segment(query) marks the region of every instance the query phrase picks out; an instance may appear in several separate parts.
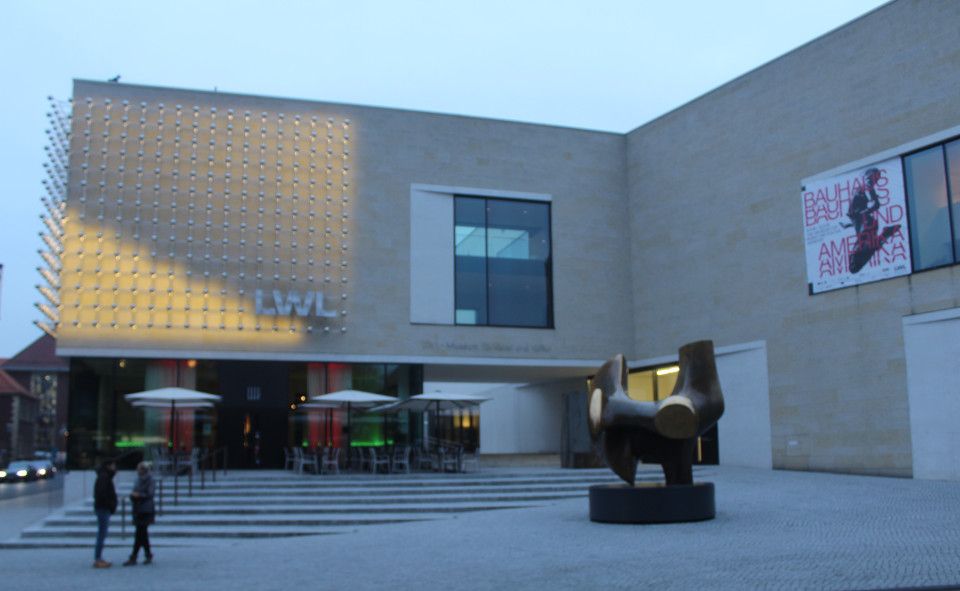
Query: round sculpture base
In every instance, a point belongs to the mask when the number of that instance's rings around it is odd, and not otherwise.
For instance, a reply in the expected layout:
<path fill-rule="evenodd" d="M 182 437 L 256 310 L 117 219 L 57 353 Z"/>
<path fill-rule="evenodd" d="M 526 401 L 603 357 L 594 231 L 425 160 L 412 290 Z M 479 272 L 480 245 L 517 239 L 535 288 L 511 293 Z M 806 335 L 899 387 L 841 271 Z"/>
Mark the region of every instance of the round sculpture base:
<path fill-rule="evenodd" d="M 708 520 L 715 517 L 715 496 L 713 483 L 703 482 L 690 485 L 640 484 L 633 486 L 623 484 L 590 486 L 589 494 L 590 519 L 597 522 L 642 524 L 686 522 Z"/>

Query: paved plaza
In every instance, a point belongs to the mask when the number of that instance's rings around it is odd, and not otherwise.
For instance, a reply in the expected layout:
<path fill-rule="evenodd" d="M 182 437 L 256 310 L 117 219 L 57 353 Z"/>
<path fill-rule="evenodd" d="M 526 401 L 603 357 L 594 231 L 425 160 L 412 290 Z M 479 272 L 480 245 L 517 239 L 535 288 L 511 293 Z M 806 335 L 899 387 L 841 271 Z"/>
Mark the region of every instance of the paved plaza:
<path fill-rule="evenodd" d="M 540 506 L 456 514 L 430 521 L 365 526 L 334 535 L 250 540 L 215 540 L 199 546 L 157 548 L 155 565 L 120 568 L 126 552 L 119 548 L 109 548 L 105 556 L 116 564 L 109 570 L 92 570 L 92 538 L 89 549 L 0 549 L 0 571 L 15 588 L 28 589 L 374 589 L 818 589 L 948 588 L 960 583 L 960 483 L 705 466 L 696 476 L 716 483 L 718 514 L 713 521 L 687 524 L 639 526 L 595 524 L 588 520 L 587 497 L 544 501 Z M 0 504 L 4 520 L 11 509 Z"/>

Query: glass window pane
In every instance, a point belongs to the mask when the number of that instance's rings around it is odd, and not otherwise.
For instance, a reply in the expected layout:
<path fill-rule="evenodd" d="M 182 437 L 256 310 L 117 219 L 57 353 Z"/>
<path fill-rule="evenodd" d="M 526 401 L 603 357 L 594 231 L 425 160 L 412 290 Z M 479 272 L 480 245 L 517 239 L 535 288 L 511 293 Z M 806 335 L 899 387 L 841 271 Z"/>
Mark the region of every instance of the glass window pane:
<path fill-rule="evenodd" d="M 656 372 L 657 400 L 662 400 L 668 397 L 673 393 L 679 374 L 679 366 L 668 366 L 670 367 L 659 368 Z"/>
<path fill-rule="evenodd" d="M 549 205 L 542 203 L 491 199 L 487 201 L 488 238 L 487 242 L 488 258 L 487 262 L 489 323 L 493 325 L 510 326 L 547 327 L 551 325 L 549 303 L 550 295 L 549 266 L 550 242 Z"/>
<path fill-rule="evenodd" d="M 948 175 L 950 183 L 950 189 L 953 231 L 953 243 L 955 262 L 960 262 L 960 139 L 946 145 L 946 150 L 948 165 Z"/>
<path fill-rule="evenodd" d="M 487 201 L 488 253 L 489 258 L 505 258 L 531 260 L 548 260 L 550 252 L 550 239 L 549 206 L 543 203 L 491 199 Z"/>
<path fill-rule="evenodd" d="M 486 252 L 486 215 L 484 199 L 464 197 L 455 197 L 455 324 L 487 324 L 487 275 Z"/>
<path fill-rule="evenodd" d="M 903 158 L 909 207 L 911 243 L 915 271 L 953 263 L 953 249 L 947 202 L 947 190 L 942 148 L 938 146 Z"/>
<path fill-rule="evenodd" d="M 460 256 L 469 256 L 486 257 L 485 232 L 486 224 L 484 199 L 464 197 L 455 197 L 455 255 Z"/>
<path fill-rule="evenodd" d="M 655 402 L 654 385 L 654 373 L 651 369 L 647 371 L 636 372 L 628 374 L 628 395 L 632 400 Z"/>

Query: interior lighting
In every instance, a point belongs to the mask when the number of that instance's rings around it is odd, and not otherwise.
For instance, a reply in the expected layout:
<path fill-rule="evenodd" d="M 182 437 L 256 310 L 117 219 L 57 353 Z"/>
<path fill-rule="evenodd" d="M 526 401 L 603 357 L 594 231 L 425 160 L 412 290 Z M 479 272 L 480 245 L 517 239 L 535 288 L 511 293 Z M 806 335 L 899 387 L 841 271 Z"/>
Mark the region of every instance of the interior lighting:
<path fill-rule="evenodd" d="M 656 373 L 657 376 L 661 376 L 673 374 L 679 372 L 679 366 L 672 366 L 670 367 L 662 368 L 657 370 Z"/>

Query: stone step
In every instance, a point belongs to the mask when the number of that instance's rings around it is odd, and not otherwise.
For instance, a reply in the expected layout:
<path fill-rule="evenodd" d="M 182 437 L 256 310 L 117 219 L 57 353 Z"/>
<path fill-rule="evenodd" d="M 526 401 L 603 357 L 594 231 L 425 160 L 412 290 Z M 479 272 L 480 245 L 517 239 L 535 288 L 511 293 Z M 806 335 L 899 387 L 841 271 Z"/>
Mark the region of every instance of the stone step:
<path fill-rule="evenodd" d="M 243 524 L 229 525 L 179 527 L 163 525 L 158 523 L 150 527 L 149 533 L 151 540 L 158 538 L 267 538 L 303 536 L 331 535 L 354 532 L 357 527 L 368 524 L 355 524 L 315 527 L 297 525 L 273 526 L 268 529 Z M 95 528 L 44 527 L 36 529 L 29 529 L 22 532 L 21 539 L 55 538 L 63 539 L 80 538 L 88 540 L 86 546 L 91 546 L 95 537 Z M 133 541 L 134 529 L 131 525 L 126 532 L 126 540 Z M 110 537 L 116 538 L 121 536 L 119 527 L 111 528 Z"/>
<path fill-rule="evenodd" d="M 179 489 L 178 497 L 207 498 L 254 497 L 260 498 L 275 497 L 330 498 L 346 498 L 352 496 L 377 497 L 436 497 L 448 495 L 491 494 L 558 493 L 581 492 L 586 494 L 590 486 L 578 484 L 569 486 L 552 485 L 539 487 L 535 486 L 500 487 L 493 488 L 485 487 L 434 488 L 417 490 L 390 488 L 375 489 L 359 487 L 345 488 L 333 490 L 272 488 L 241 490 L 220 490 L 216 491 L 193 489 L 192 493 L 185 489 Z M 163 492 L 165 499 L 173 497 L 173 489 L 164 488 Z"/>
<path fill-rule="evenodd" d="M 253 489 L 284 489 L 331 490 L 363 488 L 368 489 L 409 489 L 413 491 L 425 489 L 465 488 L 510 488 L 526 486 L 540 487 L 553 486 L 585 486 L 615 482 L 613 478 L 567 479 L 540 479 L 493 481 L 470 480 L 442 481 L 429 479 L 416 481 L 385 479 L 374 481 L 358 481 L 354 479 L 333 477 L 305 475 L 304 477 L 288 480 L 269 480 L 255 481 L 249 480 L 206 482 L 202 489 L 200 484 L 195 478 L 192 488 L 210 491 Z M 653 476 L 640 476 L 637 480 L 654 481 L 660 479 Z M 178 485 L 181 489 L 189 486 L 186 480 L 181 479 Z M 172 479 L 165 479 L 164 488 L 173 487 Z"/>
<path fill-rule="evenodd" d="M 306 514 L 291 514 L 279 516 L 267 516 L 235 515 L 222 518 L 193 518 L 182 516 L 164 516 L 158 519 L 155 525 L 150 527 L 152 532 L 155 527 L 211 526 L 249 526 L 253 527 L 294 526 L 319 527 L 326 526 L 348 526 L 399 523 L 437 519 L 443 516 L 435 513 L 423 513 L 415 516 L 411 514 L 380 514 L 374 515 L 356 514 L 339 518 L 332 517 L 320 519 Z M 95 532 L 97 525 L 96 519 L 74 518 L 51 518 L 43 522 L 43 529 L 52 528 L 87 528 L 88 532 Z M 111 529 L 120 528 L 120 520 L 111 520 Z M 128 516 L 127 528 L 132 530 L 131 520 Z"/>
<path fill-rule="evenodd" d="M 279 515 L 294 514 L 314 515 L 364 513 L 374 514 L 383 513 L 449 513 L 470 512 L 509 508 L 521 508 L 538 506 L 542 504 L 537 502 L 512 501 L 508 503 L 490 503 L 486 504 L 466 503 L 453 503 L 441 505 L 430 503 L 391 504 L 375 505 L 345 504 L 333 506 L 324 506 L 297 504 L 290 504 L 265 507 L 260 504 L 225 506 L 208 505 L 187 507 L 182 505 L 178 506 L 164 506 L 163 516 L 188 515 L 248 515 L 271 514 Z M 89 517 L 93 514 L 91 509 L 71 509 L 64 512 L 63 517 Z"/>
<path fill-rule="evenodd" d="M 182 495 L 176 505 L 172 497 L 164 499 L 163 509 L 180 507 L 215 506 L 283 505 L 313 501 L 319 505 L 323 503 L 328 505 L 345 504 L 421 504 L 425 502 L 436 503 L 480 503 L 526 501 L 545 501 L 587 496 L 588 491 L 585 489 L 572 492 L 557 492 L 510 494 L 467 495 L 463 496 L 448 495 L 403 497 L 377 496 L 369 497 L 358 495 L 332 497 L 326 496 L 275 496 L 263 497 L 253 496 L 224 498 L 220 497 L 199 498 Z M 91 507 L 93 503 L 86 503 L 86 506 Z"/>
<path fill-rule="evenodd" d="M 0 550 L 7 549 L 59 549 L 80 548 L 90 550 L 93 546 L 93 541 L 95 534 L 87 533 L 87 539 L 83 540 L 79 538 L 71 537 L 62 538 L 53 536 L 32 538 L 23 538 L 16 540 L 0 542 Z M 223 542 L 214 538 L 200 538 L 191 540 L 174 538 L 155 541 L 151 539 L 151 546 L 153 549 L 179 547 L 186 545 L 215 545 Z M 120 556 L 125 557 L 131 547 L 133 539 L 132 533 L 128 533 L 126 538 L 121 538 L 119 534 L 111 531 L 104 544 L 105 548 L 121 548 L 126 552 Z"/>
<path fill-rule="evenodd" d="M 195 478 L 191 497 L 187 480 L 181 478 L 178 483 L 179 503 L 173 504 L 173 487 L 169 477 L 164 481 L 162 511 L 150 531 L 157 545 L 184 546 L 217 544 L 217 540 L 329 535 L 356 532 L 361 527 L 453 518 L 458 513 L 529 508 L 564 499 L 585 497 L 591 485 L 619 482 L 608 470 L 568 472 L 556 469 L 539 472 L 449 474 L 427 473 L 376 475 L 299 475 L 288 472 L 234 472 L 218 476 L 216 483 L 208 479 L 202 490 Z M 19 539 L 0 543 L 0 548 L 90 548 L 97 529 L 90 498 L 50 515 L 43 523 L 23 531 Z M 112 518 L 108 547 L 130 547 L 134 530 L 130 513 L 126 513 L 126 538 L 120 538 L 121 520 L 119 513 Z M 660 468 L 640 470 L 639 481 L 661 481 Z M 131 474 L 116 478 L 116 486 L 121 495 L 132 486 Z"/>

